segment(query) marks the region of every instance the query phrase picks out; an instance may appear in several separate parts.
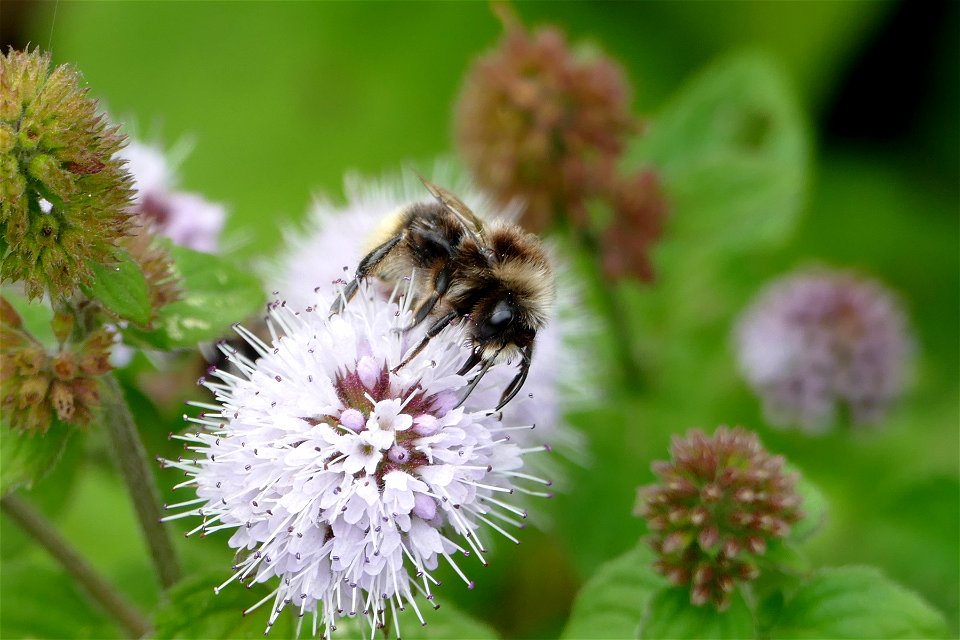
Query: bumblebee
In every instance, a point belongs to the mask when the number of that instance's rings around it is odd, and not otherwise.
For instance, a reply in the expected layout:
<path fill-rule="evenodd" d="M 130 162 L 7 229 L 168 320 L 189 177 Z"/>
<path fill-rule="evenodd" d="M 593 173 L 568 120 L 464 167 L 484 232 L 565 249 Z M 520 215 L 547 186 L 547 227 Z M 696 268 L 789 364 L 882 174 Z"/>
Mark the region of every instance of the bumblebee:
<path fill-rule="evenodd" d="M 390 221 L 383 239 L 360 262 L 354 276 L 331 307 L 331 315 L 339 313 L 357 292 L 361 281 L 373 277 L 394 284 L 413 274 L 411 309 L 415 310 L 410 328 L 430 320 L 424 338 L 394 370 L 404 366 L 447 326 L 455 322 L 468 322 L 467 335 L 474 350 L 459 372 L 462 376 L 479 364 L 483 365 L 467 387 L 465 399 L 494 362 L 519 360 L 518 373 L 503 392 L 497 410 L 509 402 L 521 389 L 529 372 L 537 331 L 544 326 L 554 297 L 554 282 L 552 265 L 538 238 L 514 224 L 502 221 L 485 223 L 455 195 L 421 177 L 422 181 L 435 200 L 407 205 Z"/>

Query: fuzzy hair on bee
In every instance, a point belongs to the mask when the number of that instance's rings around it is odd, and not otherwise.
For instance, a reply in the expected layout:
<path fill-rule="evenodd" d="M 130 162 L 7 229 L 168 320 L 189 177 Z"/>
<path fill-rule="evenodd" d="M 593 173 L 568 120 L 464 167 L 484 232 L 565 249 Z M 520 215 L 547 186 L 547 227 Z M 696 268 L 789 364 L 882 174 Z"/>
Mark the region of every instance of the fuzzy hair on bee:
<path fill-rule="evenodd" d="M 472 355 L 464 364 L 459 373 L 466 374 L 479 364 L 480 368 L 467 387 L 464 400 L 492 365 L 501 361 L 518 361 L 518 373 L 504 391 L 497 409 L 501 408 L 518 393 L 526 379 L 532 359 L 537 331 L 545 325 L 555 295 L 553 269 L 546 251 L 537 237 L 514 224 L 499 220 L 486 223 L 453 194 L 421 177 L 421 181 L 434 197 L 433 201 L 411 203 L 394 214 L 381 228 L 381 234 L 370 251 L 359 263 L 354 277 L 331 307 L 330 314 L 338 314 L 357 292 L 361 281 L 372 277 L 392 285 L 412 276 L 411 304 L 414 314 L 410 328 L 429 321 L 424 338 L 397 368 L 402 367 L 447 326 L 455 322 L 467 322 L 467 335 L 473 347 Z"/>

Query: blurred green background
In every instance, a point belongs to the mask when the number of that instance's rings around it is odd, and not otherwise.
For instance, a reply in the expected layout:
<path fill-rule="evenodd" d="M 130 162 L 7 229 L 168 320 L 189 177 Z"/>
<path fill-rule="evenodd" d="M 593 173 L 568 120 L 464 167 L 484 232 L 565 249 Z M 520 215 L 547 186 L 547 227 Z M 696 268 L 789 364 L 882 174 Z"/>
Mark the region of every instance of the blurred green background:
<path fill-rule="evenodd" d="M 645 366 L 656 393 L 612 387 L 599 404 L 572 417 L 590 438 L 590 466 L 570 468 L 570 490 L 544 506 L 552 525 L 544 534 L 527 529 L 521 547 L 501 545 L 490 568 L 471 567 L 478 588 L 471 592 L 449 579 L 441 595 L 493 624 L 506 637 L 551 637 L 561 630 L 577 587 L 600 564 L 632 546 L 645 529 L 631 514 L 636 486 L 650 481 L 649 462 L 666 456 L 670 435 L 694 427 L 738 422 L 757 430 L 767 447 L 786 456 L 824 490 L 831 502 L 830 520 L 808 548 L 819 565 L 874 564 L 942 609 L 956 634 L 960 593 L 960 478 L 958 208 L 958 4 L 951 2 L 518 3 L 515 8 L 526 24 L 557 23 L 576 41 L 593 41 L 623 64 L 634 87 L 635 112 L 652 115 L 700 69 L 721 54 L 746 48 L 763 50 L 783 66 L 813 139 L 814 153 L 802 217 L 788 244 L 728 268 L 729 298 L 713 325 L 694 335 L 670 326 L 639 341 L 691 346 L 686 368 Z M 5 2 L 0 7 L 4 46 L 33 44 L 78 67 L 110 113 L 169 146 L 186 136 L 197 144 L 181 168 L 183 187 L 229 205 L 228 242 L 247 258 L 267 256 L 278 250 L 282 227 L 301 219 L 315 191 L 339 196 L 343 174 L 351 169 L 374 175 L 453 152 L 451 111 L 470 61 L 495 43 L 501 27 L 486 3 Z M 814 437 L 767 428 L 755 400 L 735 373 L 726 340 L 731 320 L 765 280 L 811 261 L 856 268 L 882 279 L 902 295 L 914 322 L 921 353 L 914 387 L 882 431 Z M 93 429 L 85 438 L 85 455 L 75 445 L 55 473 L 28 494 L 99 567 L 146 609 L 159 598 L 134 518 L 101 436 Z M 3 522 L 2 637 L 97 637 L 118 632 L 60 577 L 56 565 Z M 131 397 L 152 455 L 174 452 L 165 435 L 180 428 L 180 407 L 155 402 L 129 384 Z M 226 571 L 231 557 L 223 538 L 181 541 L 192 571 Z M 656 285 L 622 290 L 639 315 L 656 295 Z M 157 473 L 160 487 L 176 483 L 175 473 Z"/>

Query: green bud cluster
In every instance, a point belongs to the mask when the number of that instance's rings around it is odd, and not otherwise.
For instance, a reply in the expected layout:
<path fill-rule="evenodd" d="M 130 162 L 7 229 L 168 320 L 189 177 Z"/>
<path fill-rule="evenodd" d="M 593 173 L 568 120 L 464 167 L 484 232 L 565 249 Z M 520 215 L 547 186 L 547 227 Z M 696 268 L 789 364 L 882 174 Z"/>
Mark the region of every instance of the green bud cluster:
<path fill-rule="evenodd" d="M 795 489 L 796 476 L 785 472 L 782 457 L 772 455 L 764 449 L 756 435 L 740 427 L 732 429 L 721 427 L 710 437 L 695 429 L 685 438 L 674 438 L 671 449 L 672 461 L 654 463 L 651 467 L 661 482 L 639 489 L 637 512 L 646 519 L 651 532 L 650 543 L 659 556 L 654 568 L 678 585 L 688 585 L 691 590 L 691 602 L 699 607 L 711 601 L 720 610 L 727 608 L 737 581 L 753 580 L 759 574 L 758 559 L 766 553 L 770 541 L 787 536 L 791 526 L 801 518 L 800 498 Z"/>
<path fill-rule="evenodd" d="M 42 54 L 37 50 L 24 52 L 11 50 L 0 56 L 0 251 L 0 279 L 23 282 L 29 298 L 38 298 L 48 292 L 52 298 L 65 298 L 92 277 L 89 263 L 112 264 L 115 243 L 127 234 L 130 224 L 127 210 L 132 193 L 130 178 L 115 155 L 125 138 L 97 112 L 97 103 L 88 97 L 78 72 L 66 64 L 51 70 L 50 54 Z"/>
<path fill-rule="evenodd" d="M 60 347 L 56 352 L 50 353 L 24 328 L 20 317 L 6 299 L 0 298 L 0 336 L 4 349 L 4 356 L 0 364 L 0 402 L 5 418 L 13 429 L 36 433 L 46 432 L 55 416 L 61 421 L 78 425 L 86 425 L 91 421 L 100 402 L 98 377 L 110 371 L 109 355 L 113 342 L 113 333 L 103 329 L 97 330 L 78 343 Z M 63 340 L 72 325 L 72 318 L 58 315 L 54 320 L 54 332 Z"/>

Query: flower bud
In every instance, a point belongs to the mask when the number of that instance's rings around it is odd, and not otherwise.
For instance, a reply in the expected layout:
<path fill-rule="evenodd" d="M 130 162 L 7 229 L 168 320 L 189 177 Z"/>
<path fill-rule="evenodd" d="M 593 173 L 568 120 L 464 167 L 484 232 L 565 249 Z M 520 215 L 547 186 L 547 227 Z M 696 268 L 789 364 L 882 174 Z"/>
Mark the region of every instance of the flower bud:
<path fill-rule="evenodd" d="M 55 298 L 68 298 L 78 285 L 88 283 L 93 275 L 88 263 L 112 264 L 114 246 L 128 231 L 127 205 L 130 197 L 130 180 L 119 159 L 113 158 L 124 140 L 115 128 L 109 128 L 80 83 L 80 75 L 67 64 L 52 70 L 49 54 L 11 50 L 0 56 L 0 191 L 0 234 L 7 245 L 0 257 L 0 276 L 4 280 L 23 281 L 29 298 L 40 298 L 45 292 Z M 84 236 L 67 244 L 64 235 L 67 230 Z"/>
<path fill-rule="evenodd" d="M 750 580 L 757 575 L 756 558 L 765 554 L 770 540 L 786 537 L 790 525 L 800 519 L 794 476 L 784 473 L 783 458 L 766 453 L 755 435 L 739 427 L 731 429 L 721 426 L 711 438 L 694 429 L 685 439 L 675 438 L 671 449 L 672 461 L 652 464 L 660 483 L 639 488 L 637 512 L 648 520 L 651 546 L 659 555 L 655 568 L 675 583 L 691 586 L 691 602 L 699 606 L 711 602 L 720 610 L 728 606 L 735 581 Z M 672 513 L 691 513 L 689 518 L 673 518 Z M 777 522 L 776 526 L 761 526 L 765 522 Z M 695 493 L 684 490 L 691 486 L 698 488 Z"/>
<path fill-rule="evenodd" d="M 59 380 L 55 380 L 51 386 L 50 401 L 60 420 L 67 422 L 71 421 L 74 414 L 74 397 L 72 392 L 66 384 Z"/>
<path fill-rule="evenodd" d="M 46 395 L 50 383 L 49 379 L 43 376 L 35 376 L 24 380 L 20 387 L 18 409 L 24 409 L 29 406 L 39 404 Z"/>
<path fill-rule="evenodd" d="M 43 433 L 47 430 L 54 415 L 62 421 L 84 426 L 90 422 L 100 401 L 97 377 L 109 371 L 109 351 L 113 343 L 112 334 L 103 330 L 93 333 L 78 345 L 67 343 L 53 354 L 48 354 L 40 343 L 24 330 L 15 311 L 5 300 L 0 299 L 0 337 L 3 341 L 4 355 L 0 363 L 0 400 L 5 418 L 13 429 Z"/>
<path fill-rule="evenodd" d="M 601 55 L 580 56 L 570 49 L 561 30 L 546 27 L 531 33 L 511 22 L 497 48 L 478 60 L 469 72 L 457 106 L 456 129 L 459 146 L 480 185 L 505 202 L 520 197 L 526 205 L 521 222 L 531 230 L 543 230 L 560 210 L 584 216 L 586 199 L 602 192 L 614 179 L 616 162 L 626 145 L 627 136 L 638 127 L 629 110 L 630 92 L 623 72 L 613 60 Z"/>

